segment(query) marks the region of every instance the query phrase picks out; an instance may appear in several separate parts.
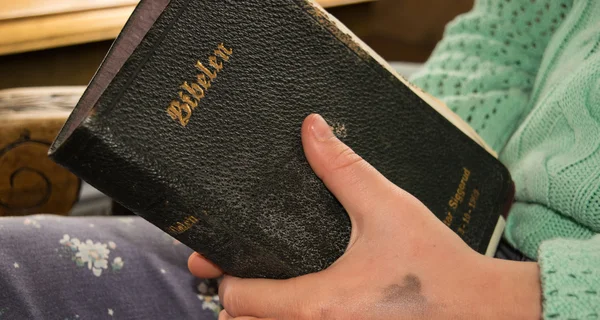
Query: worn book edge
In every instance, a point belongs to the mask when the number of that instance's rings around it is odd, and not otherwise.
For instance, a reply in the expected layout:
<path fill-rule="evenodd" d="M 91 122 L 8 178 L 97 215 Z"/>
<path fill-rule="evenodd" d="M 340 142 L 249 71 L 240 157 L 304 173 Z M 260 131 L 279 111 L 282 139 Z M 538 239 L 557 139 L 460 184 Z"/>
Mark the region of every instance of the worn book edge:
<path fill-rule="evenodd" d="M 82 97 L 67 123 L 68 127 L 62 130 L 50 149 L 51 155 L 90 114 L 102 94 L 133 52 L 143 40 L 147 33 L 171 0 L 155 0 L 153 1 L 141 1 L 134 13 L 113 45 L 89 86 Z M 361 40 L 342 23 L 323 9 L 315 0 L 295 0 L 307 13 L 312 15 L 324 28 L 330 27 L 329 31 L 358 55 L 364 59 L 369 58 L 373 59 L 429 105 L 451 123 L 493 156 L 497 158 L 496 154 L 479 136 L 470 126 L 448 108 L 445 104 L 409 82 L 391 67 L 388 63 Z M 486 255 L 493 255 L 500 239 L 505 225 L 504 218 L 500 216 L 486 250 Z"/>
<path fill-rule="evenodd" d="M 346 36 L 350 37 L 350 41 L 352 41 L 358 45 L 358 49 L 364 51 L 374 59 L 389 72 L 396 77 L 429 105 L 455 126 L 477 143 L 497 159 L 497 153 L 486 144 L 484 140 L 461 118 L 451 110 L 442 102 L 415 85 L 411 83 L 390 66 L 389 63 L 378 54 L 335 17 L 326 11 L 319 3 L 314 0 L 303 0 L 310 4 L 314 9 L 318 11 L 317 15 L 324 16 L 332 23 Z M 341 41 L 348 44 L 348 40 L 337 34 L 333 34 Z M 318 16 L 316 18 L 322 23 Z"/>
<path fill-rule="evenodd" d="M 485 256 L 493 257 L 495 254 L 497 250 L 498 246 L 503 234 L 504 230 L 506 226 L 506 222 L 503 216 L 499 216 L 498 221 L 491 237 L 487 248 L 485 254 Z"/>
<path fill-rule="evenodd" d="M 420 88 L 411 83 L 390 66 L 389 63 L 378 54 L 359 38 L 340 21 L 329 13 L 314 0 L 303 0 L 314 8 L 317 12 L 312 12 L 313 16 L 322 24 L 329 22 L 334 24 L 334 28 L 344 33 L 332 32 L 341 42 L 345 43 L 360 56 L 362 56 L 361 52 L 356 52 L 362 50 L 410 89 L 430 106 L 470 138 L 478 144 L 494 157 L 498 157 L 495 151 L 485 143 L 485 142 L 465 121 L 452 111 L 441 101 L 435 98 Z M 494 256 L 503 233 L 506 223 L 504 217 L 500 215 L 496 224 L 485 253 L 486 256 Z M 323 21 L 322 17 L 326 17 L 327 20 Z M 345 38 L 350 36 L 350 39 Z M 354 46 L 353 43 L 359 46 Z"/>

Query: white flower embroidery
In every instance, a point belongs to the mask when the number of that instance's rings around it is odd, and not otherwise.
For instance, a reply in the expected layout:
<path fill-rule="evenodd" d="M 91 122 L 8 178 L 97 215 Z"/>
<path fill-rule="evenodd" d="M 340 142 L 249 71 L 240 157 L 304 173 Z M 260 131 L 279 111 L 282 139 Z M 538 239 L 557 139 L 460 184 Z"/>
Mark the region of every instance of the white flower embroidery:
<path fill-rule="evenodd" d="M 207 310 L 208 309 L 212 311 L 217 315 L 218 315 L 221 310 L 221 308 L 219 302 L 219 295 L 211 296 L 197 295 L 199 299 L 203 301 L 202 306 L 203 310 Z"/>
<path fill-rule="evenodd" d="M 219 297 L 214 286 L 214 284 L 209 286 L 209 282 L 205 280 L 198 284 L 197 289 L 199 293 L 197 295 L 198 299 L 202 301 L 202 306 L 203 310 L 211 310 L 214 314 L 216 318 L 221 311 L 221 307 L 219 301 Z"/>
<path fill-rule="evenodd" d="M 78 247 L 79 251 L 76 254 L 76 259 L 87 265 L 88 269 L 92 270 L 94 275 L 99 277 L 102 273 L 102 269 L 106 269 L 108 265 L 107 261 L 110 251 L 107 247 L 107 245 L 99 242 L 95 243 L 88 239 L 85 243 L 80 243 Z"/>
<path fill-rule="evenodd" d="M 80 241 L 76 238 L 71 239 L 69 235 L 67 234 L 65 234 L 61 240 L 58 242 L 61 244 L 70 248 L 71 248 L 72 251 L 78 251 L 78 248 L 80 244 Z"/>
<path fill-rule="evenodd" d="M 58 242 L 63 245 L 68 245 L 69 242 L 70 244 L 70 236 L 68 234 L 64 234 L 62 239 Z"/>
<path fill-rule="evenodd" d="M 71 253 L 73 254 L 72 259 L 79 267 L 87 266 L 88 269 L 97 277 L 101 276 L 103 269 L 107 269 L 109 264 L 109 255 L 111 250 L 109 248 L 114 249 L 117 247 L 116 243 L 110 240 L 107 245 L 99 242 L 95 243 L 89 239 L 83 242 L 76 238 L 71 238 L 68 234 L 64 234 L 62 239 L 58 242 L 62 245 L 70 249 Z M 124 262 L 121 257 L 116 257 L 110 264 L 112 271 L 118 271 L 123 268 Z"/>
<path fill-rule="evenodd" d="M 113 316 L 114 312 L 113 310 L 109 308 L 108 310 L 108 314 L 111 316 Z"/>
<path fill-rule="evenodd" d="M 13 264 L 14 268 L 18 268 L 21 266 L 16 262 Z"/>
<path fill-rule="evenodd" d="M 116 257 L 111 264 L 113 271 L 117 271 L 121 270 L 124 264 L 124 262 L 121 257 Z"/>

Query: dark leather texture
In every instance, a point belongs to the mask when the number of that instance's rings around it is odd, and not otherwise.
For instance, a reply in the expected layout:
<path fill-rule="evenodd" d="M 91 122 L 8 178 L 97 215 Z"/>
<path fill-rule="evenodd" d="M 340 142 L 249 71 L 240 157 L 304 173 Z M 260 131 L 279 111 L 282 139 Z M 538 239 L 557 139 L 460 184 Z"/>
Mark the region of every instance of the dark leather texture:
<path fill-rule="evenodd" d="M 451 228 L 457 232 L 474 190 L 480 193 L 463 238 L 475 250 L 484 253 L 499 216 L 511 201 L 512 181 L 505 167 L 423 101 L 388 71 L 334 30 L 323 17 L 312 14 L 303 0 L 266 0 L 238 1 L 206 0 L 173 0 L 100 98 L 89 117 L 51 153 L 52 158 L 125 206 L 163 230 L 190 215 L 200 220 L 176 238 L 213 261 L 230 274 L 242 277 L 286 278 L 322 270 L 335 261 L 345 250 L 351 229 L 349 218 L 343 208 L 312 171 L 303 154 L 300 135 L 301 122 L 311 113 L 318 113 L 340 129 L 340 138 L 393 182 L 416 196 L 443 221 L 448 214 L 450 200 L 455 197 L 466 167 L 470 173 L 464 187 L 465 199 L 455 212 Z M 184 81 L 194 82 L 199 70 L 193 67 L 197 60 L 205 62 L 221 42 L 234 51 L 183 128 L 165 112 Z"/>

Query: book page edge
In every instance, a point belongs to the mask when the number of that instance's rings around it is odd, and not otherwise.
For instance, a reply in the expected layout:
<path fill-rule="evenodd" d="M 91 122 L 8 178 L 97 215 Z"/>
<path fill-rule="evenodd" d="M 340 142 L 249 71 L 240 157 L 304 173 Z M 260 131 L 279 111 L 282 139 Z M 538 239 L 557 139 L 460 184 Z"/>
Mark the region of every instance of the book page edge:
<path fill-rule="evenodd" d="M 485 256 L 492 257 L 494 257 L 503 234 L 506 224 L 506 222 L 503 216 L 499 216 L 499 218 L 493 233 L 491 237 L 487 248 L 485 254 Z"/>

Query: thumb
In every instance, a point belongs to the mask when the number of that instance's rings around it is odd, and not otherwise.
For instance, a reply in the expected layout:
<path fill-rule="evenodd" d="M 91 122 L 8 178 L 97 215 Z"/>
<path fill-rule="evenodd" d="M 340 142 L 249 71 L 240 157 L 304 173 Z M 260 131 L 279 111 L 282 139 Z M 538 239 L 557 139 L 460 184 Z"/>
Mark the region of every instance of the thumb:
<path fill-rule="evenodd" d="M 350 216 L 354 227 L 362 222 L 362 217 L 365 213 L 374 214 L 381 212 L 390 207 L 390 201 L 397 199 L 406 192 L 397 187 L 335 136 L 327 123 L 320 115 L 312 114 L 305 119 L 302 128 L 302 141 L 305 154 L 313 170 L 344 207 Z"/>

